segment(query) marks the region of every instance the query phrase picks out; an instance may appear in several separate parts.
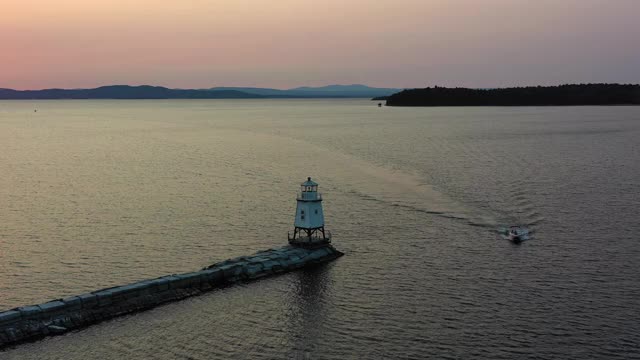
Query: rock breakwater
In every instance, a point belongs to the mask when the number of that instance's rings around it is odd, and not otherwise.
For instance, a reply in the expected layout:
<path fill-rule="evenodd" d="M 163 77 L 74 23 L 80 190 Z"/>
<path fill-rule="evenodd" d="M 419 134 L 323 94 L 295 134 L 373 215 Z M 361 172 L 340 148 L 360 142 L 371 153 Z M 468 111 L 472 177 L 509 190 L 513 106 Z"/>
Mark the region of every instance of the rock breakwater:
<path fill-rule="evenodd" d="M 20 307 L 0 313 L 0 349 L 10 345 L 58 334 L 84 327 L 119 316 L 149 309 L 165 303 L 182 299 L 240 281 L 247 281 L 333 260 L 344 254 L 327 244 L 312 249 L 290 246 L 262 251 L 250 256 L 244 256 L 217 263 L 195 272 L 171 275 L 111 288 L 103 289 L 84 294 L 51 301 L 42 304 Z"/>

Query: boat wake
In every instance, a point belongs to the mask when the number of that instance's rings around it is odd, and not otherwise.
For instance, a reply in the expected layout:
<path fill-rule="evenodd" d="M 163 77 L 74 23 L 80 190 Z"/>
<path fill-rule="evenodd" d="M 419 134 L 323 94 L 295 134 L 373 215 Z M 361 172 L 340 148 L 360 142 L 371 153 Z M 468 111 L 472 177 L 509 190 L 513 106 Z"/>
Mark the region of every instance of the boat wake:
<path fill-rule="evenodd" d="M 456 199 L 437 189 L 423 177 L 403 170 L 393 169 L 341 151 L 337 151 L 302 139 L 279 134 L 252 133 L 251 137 L 260 137 L 263 141 L 256 141 L 252 143 L 277 143 L 278 147 L 268 148 L 261 154 L 266 155 L 277 149 L 273 155 L 279 159 L 286 153 L 287 163 L 276 161 L 255 165 L 264 168 L 264 172 L 285 173 L 291 176 L 308 176 L 308 154 L 314 154 L 314 167 L 332 170 L 321 179 L 327 188 L 334 192 L 341 191 L 368 201 L 374 201 L 402 209 L 461 222 L 474 227 L 483 228 L 491 231 L 504 222 L 501 212 L 483 204 L 471 204 Z M 301 169 L 301 174 L 291 173 L 291 169 Z M 297 151 L 304 147 L 304 152 Z"/>

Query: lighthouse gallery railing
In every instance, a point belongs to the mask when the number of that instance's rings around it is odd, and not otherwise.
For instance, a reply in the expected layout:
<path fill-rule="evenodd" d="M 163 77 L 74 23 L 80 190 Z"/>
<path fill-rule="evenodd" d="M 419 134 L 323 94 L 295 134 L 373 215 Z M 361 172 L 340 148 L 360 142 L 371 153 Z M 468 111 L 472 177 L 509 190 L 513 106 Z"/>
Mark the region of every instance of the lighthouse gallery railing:
<path fill-rule="evenodd" d="M 299 192 L 298 191 L 296 200 L 322 200 L 322 194 L 320 193 L 314 193 L 317 195 L 314 197 L 307 195 L 305 197 L 305 194 L 310 194 L 312 193 L 304 192 Z"/>

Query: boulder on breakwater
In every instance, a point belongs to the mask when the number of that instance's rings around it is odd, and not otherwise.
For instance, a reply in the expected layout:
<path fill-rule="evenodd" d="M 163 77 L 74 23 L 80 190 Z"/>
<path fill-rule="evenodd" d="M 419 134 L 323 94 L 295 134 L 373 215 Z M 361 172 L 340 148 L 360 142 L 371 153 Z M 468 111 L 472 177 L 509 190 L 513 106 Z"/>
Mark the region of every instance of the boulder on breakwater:
<path fill-rule="evenodd" d="M 306 248 L 290 246 L 262 251 L 250 256 L 244 256 L 217 263 L 195 272 L 166 276 L 116 287 L 99 290 L 84 294 L 51 301 L 42 304 L 20 307 L 0 313 L 0 348 L 16 343 L 64 333 L 71 330 L 88 326 L 114 317 L 152 308 L 161 304 L 199 294 L 220 286 L 231 284 L 238 281 L 247 281 L 279 273 L 287 272 L 306 266 L 327 262 L 344 255 L 328 244 L 313 248 Z"/>

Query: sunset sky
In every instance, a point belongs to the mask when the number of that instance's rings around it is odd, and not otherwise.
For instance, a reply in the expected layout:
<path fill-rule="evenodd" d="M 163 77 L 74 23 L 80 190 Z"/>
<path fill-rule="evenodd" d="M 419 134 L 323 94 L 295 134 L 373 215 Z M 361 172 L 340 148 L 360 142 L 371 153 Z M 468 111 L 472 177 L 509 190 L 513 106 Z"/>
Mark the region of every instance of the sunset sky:
<path fill-rule="evenodd" d="M 217 86 L 251 86 L 285 88 L 294 86 L 361 83 L 381 87 L 401 87 L 452 86 L 485 87 L 591 82 L 640 83 L 640 0 L 249 0 L 3 0 L 0 9 L 0 87 L 22 89 L 95 87 L 110 84 L 146 84 L 186 88 L 201 88 Z"/>

